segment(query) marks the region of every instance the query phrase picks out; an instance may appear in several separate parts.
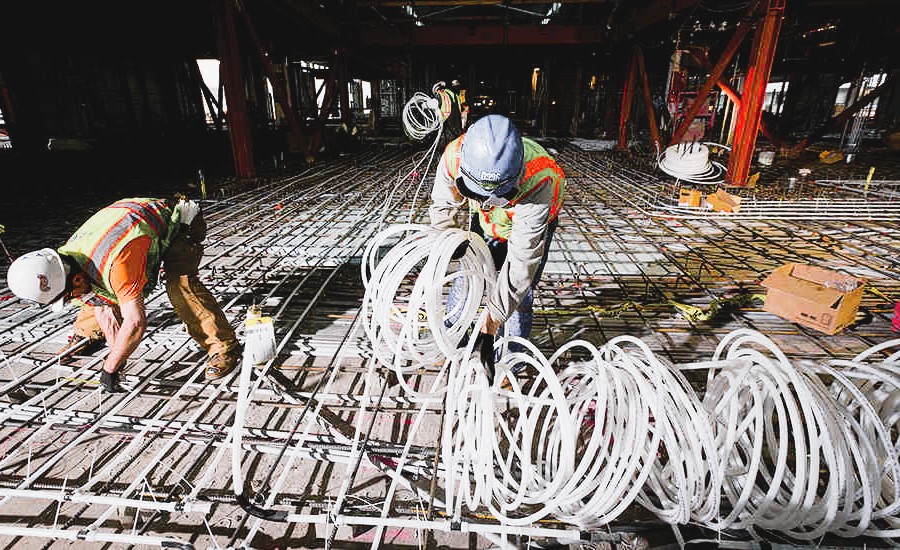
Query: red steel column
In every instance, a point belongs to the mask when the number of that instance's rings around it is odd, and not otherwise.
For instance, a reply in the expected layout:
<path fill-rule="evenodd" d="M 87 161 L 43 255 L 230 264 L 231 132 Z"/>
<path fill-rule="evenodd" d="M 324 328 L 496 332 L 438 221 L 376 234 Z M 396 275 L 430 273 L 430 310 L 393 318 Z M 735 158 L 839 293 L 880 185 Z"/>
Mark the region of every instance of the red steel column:
<path fill-rule="evenodd" d="M 652 145 L 657 156 L 661 153 L 661 143 L 650 91 L 649 82 L 642 51 L 638 46 L 635 51 L 637 63 L 637 69 L 641 79 L 643 95 L 650 133 Z"/>
<path fill-rule="evenodd" d="M 669 143 L 671 145 L 679 143 L 701 109 L 705 105 L 709 94 L 723 74 L 749 31 L 751 25 L 743 18 L 736 26 L 735 31 L 717 63 L 713 67 L 705 83 L 698 91 L 693 101 L 678 126 L 674 131 Z M 759 0 L 755 0 L 748 6 L 745 17 L 749 17 L 756 11 Z"/>
<path fill-rule="evenodd" d="M 622 101 L 620 110 L 618 142 L 618 148 L 623 150 L 627 148 L 627 125 L 629 121 L 631 108 L 632 104 L 636 77 L 636 66 L 637 62 L 635 53 L 632 53 L 623 91 Z"/>
<path fill-rule="evenodd" d="M 757 25 L 752 46 L 751 56 L 736 125 L 733 146 L 730 156 L 726 179 L 731 185 L 742 186 L 746 184 L 760 124 L 762 109 L 765 99 L 765 92 L 772 66 L 784 10 L 784 0 L 769 0 L 765 15 Z"/>
<path fill-rule="evenodd" d="M 348 125 L 348 132 L 350 129 L 351 117 L 351 113 L 349 97 L 349 90 L 348 67 L 347 50 L 340 48 L 336 61 L 338 70 L 337 75 L 337 83 L 339 94 L 339 101 L 341 120 Z"/>
<path fill-rule="evenodd" d="M 252 142 L 247 113 L 247 104 L 239 46 L 237 39 L 233 0 L 212 0 L 215 31 L 221 71 L 227 102 L 227 119 L 235 164 L 236 175 L 241 178 L 253 177 L 255 173 L 252 150 Z"/>

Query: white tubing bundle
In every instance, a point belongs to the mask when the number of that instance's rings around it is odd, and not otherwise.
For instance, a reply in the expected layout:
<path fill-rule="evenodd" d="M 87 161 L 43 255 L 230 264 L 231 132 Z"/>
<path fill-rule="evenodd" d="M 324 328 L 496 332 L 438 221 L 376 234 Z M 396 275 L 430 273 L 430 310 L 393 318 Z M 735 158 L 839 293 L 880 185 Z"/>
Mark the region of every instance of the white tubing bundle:
<path fill-rule="evenodd" d="M 415 92 L 403 107 L 402 116 L 402 120 L 405 131 L 411 139 L 418 140 L 424 139 L 427 135 L 436 130 L 440 127 L 442 122 L 437 102 L 437 100 L 421 92 Z"/>
<path fill-rule="evenodd" d="M 711 419 L 717 422 L 720 466 L 724 473 L 723 495 L 730 503 L 731 512 L 719 520 L 722 527 L 748 529 L 759 527 L 783 532 L 800 539 L 813 540 L 828 532 L 853 537 L 866 531 L 882 489 L 882 465 L 885 459 L 890 466 L 892 501 L 896 503 L 897 458 L 883 425 L 867 401 L 846 375 L 827 365 L 808 367 L 791 363 L 773 343 L 754 331 L 740 330 L 728 335 L 720 344 L 713 359 L 745 363 L 740 367 L 723 369 L 709 381 L 704 402 Z M 829 386 L 820 373 L 833 378 Z"/>
<path fill-rule="evenodd" d="M 374 275 L 367 282 L 365 305 L 369 333 L 379 360 L 393 368 L 414 398 L 444 396 L 445 409 L 440 465 L 448 515 L 459 517 L 464 510 L 488 509 L 503 525 L 526 525 L 550 516 L 585 529 L 612 522 L 636 501 L 670 524 L 698 523 L 717 530 L 778 531 L 800 540 L 816 540 L 824 534 L 900 538 L 900 350 L 900 339 L 877 346 L 851 359 L 818 364 L 807 361 L 791 362 L 772 341 L 756 331 L 740 329 L 724 337 L 710 361 L 689 366 L 710 370 L 703 398 L 690 387 L 680 370 L 657 357 L 643 341 L 629 336 L 618 337 L 599 348 L 586 341 L 571 341 L 548 358 L 527 341 L 519 340 L 526 352 L 502 354 L 491 386 L 469 348 L 460 353 L 454 343 L 477 322 L 477 308 L 493 273 L 488 252 L 476 244 L 458 264 L 469 285 L 465 310 L 458 324 L 444 329 L 443 290 L 454 277 L 449 256 L 465 234 L 458 231 L 439 233 L 412 225 L 390 229 L 369 248 L 366 261 Z M 442 363 L 446 384 L 434 383 L 432 391 L 414 392 L 405 379 L 412 371 Z M 413 231 L 376 264 L 373 251 L 399 232 Z M 400 284 L 423 264 L 410 297 L 397 300 Z M 516 378 L 510 368 L 525 363 L 527 376 Z M 579 361 L 563 365 L 561 357 L 578 357 Z M 496 346 L 504 350 L 511 339 L 501 339 Z"/>
<path fill-rule="evenodd" d="M 420 391 L 407 384 L 407 377 L 417 373 L 421 367 L 442 364 L 447 367 L 445 359 L 462 355 L 463 350 L 456 350 L 465 333 L 474 325 L 485 289 L 494 282 L 496 276 L 489 250 L 481 238 L 458 229 L 441 232 L 422 225 L 407 224 L 392 226 L 378 234 L 367 246 L 362 264 L 362 276 L 366 291 L 363 304 L 364 326 L 376 358 L 381 364 L 394 369 L 400 384 L 412 395 L 419 395 Z M 465 290 L 465 298 L 457 302 L 457 311 L 444 311 L 444 296 L 455 278 L 460 278 Z M 452 264 L 456 269 L 450 273 L 451 255 L 468 238 L 467 254 Z M 400 241 L 388 251 L 381 261 L 377 261 L 378 250 L 399 236 Z M 450 327 L 445 326 L 445 320 L 457 314 L 460 318 Z M 412 278 L 414 282 L 411 292 L 402 285 Z"/>
<path fill-rule="evenodd" d="M 684 142 L 667 147 L 660 156 L 658 160 L 658 167 L 664 172 L 680 180 L 697 184 L 716 184 L 724 181 L 725 166 L 718 162 L 709 160 L 709 147 L 701 143 L 688 143 Z"/>

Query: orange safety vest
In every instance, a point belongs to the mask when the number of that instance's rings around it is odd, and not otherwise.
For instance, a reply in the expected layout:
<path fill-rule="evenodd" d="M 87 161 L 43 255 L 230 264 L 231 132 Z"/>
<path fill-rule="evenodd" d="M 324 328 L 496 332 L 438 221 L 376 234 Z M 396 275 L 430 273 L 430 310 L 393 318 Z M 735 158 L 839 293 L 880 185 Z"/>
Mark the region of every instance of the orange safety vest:
<path fill-rule="evenodd" d="M 479 221 L 485 235 L 507 241 L 512 227 L 513 213 L 508 210 L 546 185 L 551 185 L 553 189 L 548 222 L 557 218 L 562 207 L 565 187 L 565 177 L 562 170 L 544 148 L 529 138 L 523 138 L 525 167 L 524 176 L 517 186 L 518 191 L 507 207 L 494 207 L 488 210 L 481 209 L 479 201 L 469 199 L 470 211 L 479 213 Z M 445 166 L 454 182 L 459 176 L 460 154 L 464 134 L 447 145 L 444 154 Z"/>

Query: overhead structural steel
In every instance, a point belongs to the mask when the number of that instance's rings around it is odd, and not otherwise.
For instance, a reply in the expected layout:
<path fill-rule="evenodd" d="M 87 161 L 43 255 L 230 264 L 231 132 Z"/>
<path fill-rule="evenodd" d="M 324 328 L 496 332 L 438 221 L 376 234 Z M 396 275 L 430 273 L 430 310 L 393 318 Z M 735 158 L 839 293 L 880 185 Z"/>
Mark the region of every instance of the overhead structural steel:
<path fill-rule="evenodd" d="M 232 0 L 212 0 L 215 33 L 228 108 L 226 114 L 234 159 L 236 176 L 244 178 L 254 177 L 255 173 L 252 148 L 252 141 L 246 108 L 247 102 L 245 91 L 239 44 L 237 40 L 235 17 L 235 7 Z"/>
<path fill-rule="evenodd" d="M 735 127 L 735 135 L 726 175 L 726 182 L 741 186 L 746 184 L 759 129 L 768 81 L 772 66 L 785 5 L 784 0 L 769 0 L 765 15 L 755 30 L 750 59 L 742 100 Z"/>
<path fill-rule="evenodd" d="M 613 41 L 622 41 L 642 31 L 659 23 L 670 20 L 674 14 L 684 11 L 700 4 L 700 0 L 651 0 L 647 2 L 618 2 L 615 14 L 611 37 Z"/>
<path fill-rule="evenodd" d="M 627 129 L 630 119 L 635 87 L 637 86 L 639 77 L 647 121 L 649 128 L 652 148 L 658 154 L 661 150 L 661 144 L 658 127 L 654 111 L 648 77 L 645 65 L 643 53 L 640 46 L 634 44 L 625 81 L 620 112 L 619 130 L 617 147 L 621 150 L 628 149 Z"/>
<path fill-rule="evenodd" d="M 756 0 L 748 7 L 745 18 L 740 21 L 717 63 L 713 66 L 709 76 L 703 86 L 698 90 L 697 95 L 685 115 L 680 124 L 675 130 L 670 140 L 670 146 L 679 143 L 702 107 L 706 104 L 706 100 L 710 92 L 718 83 L 744 39 L 750 31 L 751 24 L 746 17 L 750 17 L 756 10 L 760 1 Z"/>
<path fill-rule="evenodd" d="M 637 63 L 637 49 L 635 48 L 630 56 L 627 74 L 624 84 L 620 111 L 618 139 L 617 147 L 622 150 L 627 149 L 628 145 L 627 132 L 627 126 L 630 119 L 631 109 L 633 100 Z"/>
<path fill-rule="evenodd" d="M 547 4 L 546 0 L 507 0 L 503 1 L 491 0 L 415 0 L 414 5 L 418 7 L 465 6 L 491 6 L 526 5 Z M 404 7 L 412 4 L 409 0 L 362 0 L 356 3 L 358 7 Z M 615 0 L 561 0 L 561 4 L 603 4 L 614 3 Z"/>
<path fill-rule="evenodd" d="M 417 27 L 406 32 L 383 28 L 359 32 L 359 44 L 364 47 L 378 46 L 384 47 L 436 46 L 529 45 L 572 45 L 600 43 L 606 35 L 606 30 L 598 25 L 517 25 L 486 24 L 482 25 L 446 25 Z"/>
<path fill-rule="evenodd" d="M 855 115 L 866 106 L 889 90 L 900 76 L 900 72 L 895 72 L 887 77 L 883 83 L 865 95 L 858 99 L 836 116 L 830 118 L 812 132 L 794 147 L 794 151 L 798 152 L 802 151 L 811 143 L 823 135 L 828 129 L 847 121 Z"/>

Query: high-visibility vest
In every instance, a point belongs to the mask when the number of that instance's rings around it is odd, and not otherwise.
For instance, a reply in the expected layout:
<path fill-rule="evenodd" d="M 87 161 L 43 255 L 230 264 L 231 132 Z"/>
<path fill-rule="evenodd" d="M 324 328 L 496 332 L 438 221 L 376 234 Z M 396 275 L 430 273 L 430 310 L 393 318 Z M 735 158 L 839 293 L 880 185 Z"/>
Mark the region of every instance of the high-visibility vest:
<path fill-rule="evenodd" d="M 138 237 L 149 236 L 151 240 L 146 265 L 147 284 L 144 288 L 144 296 L 148 295 L 157 283 L 161 258 L 179 229 L 180 208 L 163 199 L 141 198 L 122 199 L 98 211 L 82 225 L 58 251 L 73 259 L 77 263 L 92 282 L 92 296 L 75 302 L 93 305 L 109 305 L 118 303 L 109 279 L 114 260 L 125 246 Z"/>
<path fill-rule="evenodd" d="M 452 113 L 455 106 L 457 110 L 461 110 L 461 103 L 455 93 L 447 89 L 440 89 L 438 93 L 440 104 L 441 119 L 446 120 Z"/>
<path fill-rule="evenodd" d="M 469 208 L 473 213 L 477 212 L 481 228 L 486 236 L 507 240 L 512 227 L 512 214 L 508 210 L 546 185 L 550 185 L 553 189 L 548 222 L 557 218 L 562 207 L 565 187 L 565 177 L 562 170 L 544 148 L 529 138 L 523 138 L 525 169 L 524 177 L 517 186 L 518 191 L 507 207 L 494 207 L 489 210 L 481 209 L 479 201 L 469 199 Z M 459 176 L 460 152 L 465 134 L 447 145 L 444 155 L 445 165 L 454 182 Z"/>

